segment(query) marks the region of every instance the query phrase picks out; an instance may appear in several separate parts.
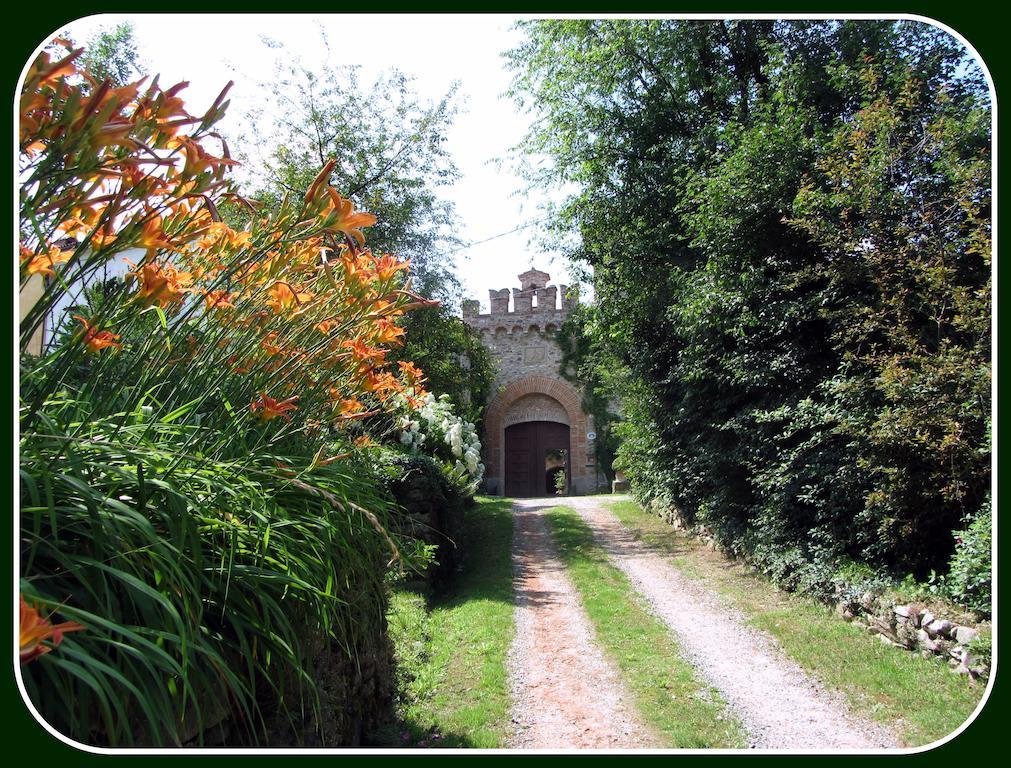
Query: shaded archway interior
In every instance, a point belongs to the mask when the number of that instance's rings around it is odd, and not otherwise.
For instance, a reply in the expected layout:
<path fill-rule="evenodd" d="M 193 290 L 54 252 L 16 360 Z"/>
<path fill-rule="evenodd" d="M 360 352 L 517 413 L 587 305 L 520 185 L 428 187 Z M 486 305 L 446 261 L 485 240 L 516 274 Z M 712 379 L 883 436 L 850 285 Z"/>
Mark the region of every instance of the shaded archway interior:
<path fill-rule="evenodd" d="M 568 425 L 551 421 L 528 421 L 511 425 L 505 429 L 505 495 L 515 497 L 538 497 L 552 495 L 556 492 L 555 484 L 558 471 L 568 472 L 567 462 L 570 451 L 570 429 Z"/>
<path fill-rule="evenodd" d="M 567 382 L 542 376 L 529 376 L 511 381 L 502 388 L 491 401 L 485 415 L 486 490 L 497 495 L 506 495 L 505 470 L 506 460 L 505 429 L 521 423 L 543 421 L 556 422 L 569 427 L 566 481 L 567 493 L 578 494 L 593 492 L 595 485 L 595 468 L 588 460 L 588 445 L 584 437 L 589 428 L 587 417 L 581 410 L 579 393 Z"/>

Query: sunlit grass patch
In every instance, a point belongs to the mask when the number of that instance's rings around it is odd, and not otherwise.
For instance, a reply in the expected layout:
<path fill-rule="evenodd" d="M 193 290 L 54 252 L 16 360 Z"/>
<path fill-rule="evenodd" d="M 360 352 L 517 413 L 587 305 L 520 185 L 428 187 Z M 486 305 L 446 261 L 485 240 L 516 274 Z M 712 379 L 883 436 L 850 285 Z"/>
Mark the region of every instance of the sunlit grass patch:
<path fill-rule="evenodd" d="M 509 500 L 478 497 L 477 505 L 466 511 L 458 542 L 462 567 L 448 592 L 437 596 L 427 607 L 425 596 L 413 591 L 397 591 L 392 598 L 388 622 L 397 660 L 399 693 L 398 721 L 387 725 L 374 737 L 377 742 L 392 746 L 503 747 L 509 732 L 510 699 L 506 661 L 514 630 L 511 560 L 512 520 Z"/>

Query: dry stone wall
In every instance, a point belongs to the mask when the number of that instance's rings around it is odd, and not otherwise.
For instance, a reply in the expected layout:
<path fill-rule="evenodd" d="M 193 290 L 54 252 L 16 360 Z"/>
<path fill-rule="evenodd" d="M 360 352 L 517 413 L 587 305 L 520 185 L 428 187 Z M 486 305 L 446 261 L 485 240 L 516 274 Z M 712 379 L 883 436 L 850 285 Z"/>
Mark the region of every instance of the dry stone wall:
<path fill-rule="evenodd" d="M 842 600 L 836 604 L 836 612 L 843 619 L 865 627 L 866 631 L 879 637 L 883 643 L 918 652 L 926 658 L 934 656 L 944 658 L 956 673 L 968 676 L 971 680 L 988 679 L 990 672 L 989 659 L 983 658 L 973 651 L 973 642 L 981 636 L 981 629 L 989 636 L 990 626 L 985 623 L 980 626 L 969 626 L 935 615 L 928 606 L 920 604 L 896 604 L 868 593 L 857 600 Z"/>

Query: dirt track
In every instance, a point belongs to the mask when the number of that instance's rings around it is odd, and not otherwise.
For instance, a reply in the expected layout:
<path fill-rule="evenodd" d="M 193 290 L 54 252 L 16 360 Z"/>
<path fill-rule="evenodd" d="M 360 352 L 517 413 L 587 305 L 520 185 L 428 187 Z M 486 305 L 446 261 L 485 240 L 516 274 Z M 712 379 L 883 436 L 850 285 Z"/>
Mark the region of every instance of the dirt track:
<path fill-rule="evenodd" d="M 541 509 L 535 504 L 520 502 L 514 507 L 515 517 L 513 555 L 516 596 L 516 635 L 509 657 L 510 676 L 514 702 L 513 719 L 516 730 L 511 746 L 525 748 L 619 748 L 655 746 L 652 738 L 635 715 L 616 669 L 603 657 L 595 642 L 592 629 L 575 590 L 556 554 Z"/>
<path fill-rule="evenodd" d="M 895 746 L 895 737 L 883 727 L 851 713 L 840 696 L 826 690 L 786 656 L 772 637 L 751 627 L 706 586 L 681 574 L 664 556 L 635 539 L 596 498 L 569 497 L 563 503 L 576 510 L 587 523 L 615 566 L 623 571 L 676 638 L 688 661 L 719 691 L 747 732 L 749 747 L 816 750 L 865 749 Z M 514 565 L 517 600 L 517 635 L 510 657 L 517 731 L 513 747 L 637 748 L 657 745 L 638 719 L 616 671 L 595 645 L 592 630 L 573 587 L 554 551 L 543 512 L 558 503 L 550 499 L 517 500 L 515 507 Z"/>

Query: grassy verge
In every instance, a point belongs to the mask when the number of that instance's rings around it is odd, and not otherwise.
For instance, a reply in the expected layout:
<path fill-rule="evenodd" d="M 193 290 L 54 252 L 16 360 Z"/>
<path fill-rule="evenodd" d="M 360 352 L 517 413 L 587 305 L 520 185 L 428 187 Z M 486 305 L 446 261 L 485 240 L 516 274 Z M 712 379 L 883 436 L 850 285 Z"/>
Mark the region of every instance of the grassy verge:
<path fill-rule="evenodd" d="M 667 748 L 744 747 L 743 733 L 739 725 L 727 712 L 717 692 L 696 677 L 692 667 L 681 658 L 678 648 L 665 625 L 649 613 L 642 599 L 621 572 L 609 564 L 605 553 L 593 540 L 591 531 L 576 513 L 565 507 L 555 507 L 547 513 L 557 548 L 583 601 L 604 652 L 616 662 L 634 698 L 639 713 L 661 738 Z"/>
<path fill-rule="evenodd" d="M 618 502 L 607 505 L 641 541 L 671 555 L 673 562 L 685 575 L 703 580 L 743 613 L 752 625 L 773 635 L 792 658 L 826 685 L 842 690 L 855 710 L 893 726 L 907 746 L 919 746 L 946 736 L 966 720 L 977 704 L 984 689 L 982 685 L 970 686 L 966 679 L 952 674 L 940 660 L 924 659 L 911 652 L 882 644 L 877 638 L 839 619 L 830 608 L 807 597 L 785 593 L 744 565 L 734 563 L 630 502 Z"/>
<path fill-rule="evenodd" d="M 513 595 L 511 565 L 512 522 L 508 500 L 479 497 L 476 507 L 466 511 L 458 543 L 461 553 L 462 569 L 447 592 L 436 597 L 428 606 L 424 595 L 404 589 L 393 593 L 388 623 L 395 650 L 399 691 L 398 718 L 373 737 L 380 744 L 394 746 L 447 747 L 502 747 L 508 733 L 510 700 L 505 659 L 513 636 Z"/>

